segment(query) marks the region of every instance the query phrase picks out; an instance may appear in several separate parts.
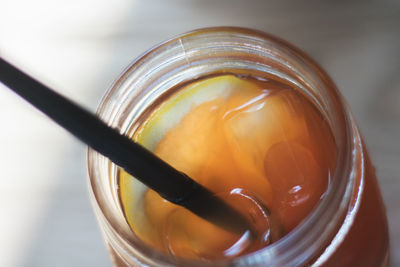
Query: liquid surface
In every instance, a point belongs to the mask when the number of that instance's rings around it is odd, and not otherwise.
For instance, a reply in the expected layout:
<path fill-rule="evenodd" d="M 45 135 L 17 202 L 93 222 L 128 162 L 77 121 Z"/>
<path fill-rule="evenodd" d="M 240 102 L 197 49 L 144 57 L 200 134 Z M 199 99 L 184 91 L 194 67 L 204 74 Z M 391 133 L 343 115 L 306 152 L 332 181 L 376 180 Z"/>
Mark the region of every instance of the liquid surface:
<path fill-rule="evenodd" d="M 234 234 L 219 228 L 181 208 L 162 199 L 157 193 L 148 189 L 124 172 L 120 173 L 120 195 L 127 221 L 140 239 L 157 249 L 179 257 L 205 259 L 209 260 L 236 257 L 260 249 L 277 240 L 297 226 L 311 212 L 326 190 L 335 165 L 336 149 L 329 128 L 315 107 L 304 97 L 294 90 L 278 82 L 264 79 L 242 78 L 232 75 L 223 75 L 194 82 L 182 88 L 156 108 L 134 134 L 134 139 L 151 150 L 165 161 L 211 190 L 245 214 L 258 231 L 256 238 L 249 238 L 248 233 Z"/>

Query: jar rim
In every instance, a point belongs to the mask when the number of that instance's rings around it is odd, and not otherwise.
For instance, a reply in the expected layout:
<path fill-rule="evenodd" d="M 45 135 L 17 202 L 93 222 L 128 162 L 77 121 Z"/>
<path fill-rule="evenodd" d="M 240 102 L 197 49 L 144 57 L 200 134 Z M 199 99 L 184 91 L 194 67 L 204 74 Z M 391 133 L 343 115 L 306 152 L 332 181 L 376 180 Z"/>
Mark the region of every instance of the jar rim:
<path fill-rule="evenodd" d="M 343 122 L 343 128 L 337 144 L 337 163 L 332 180 L 332 184 L 329 185 L 325 195 L 309 215 L 295 228 L 278 241 L 258 251 L 232 259 L 226 259 L 215 263 L 225 265 L 234 264 L 240 265 L 252 262 L 257 262 L 257 257 L 282 257 L 282 261 L 294 256 L 288 252 L 284 255 L 278 255 L 280 251 L 284 251 L 292 244 L 302 244 L 308 238 L 307 234 L 321 221 L 331 222 L 330 228 L 333 232 L 336 228 L 331 219 L 340 222 L 344 217 L 351 197 L 353 169 L 356 155 L 352 152 L 354 148 L 353 131 L 349 112 L 345 103 L 336 87 L 324 70 L 313 60 L 302 51 L 284 40 L 258 30 L 236 27 L 213 27 L 194 30 L 167 40 L 155 46 L 140 56 L 127 68 L 103 97 L 97 111 L 98 116 L 112 118 L 112 113 L 106 110 L 106 105 L 128 79 L 133 72 L 142 67 L 143 62 L 153 59 L 160 49 L 180 40 L 203 38 L 208 35 L 217 34 L 229 36 L 241 36 L 266 40 L 282 47 L 297 57 L 314 72 L 317 77 L 331 90 L 330 94 L 338 108 L 339 120 Z M 109 204 L 104 201 L 102 194 L 94 185 L 96 173 L 93 169 L 97 152 L 88 149 L 88 162 L 90 186 L 94 199 L 93 204 L 99 208 L 110 228 L 122 240 L 127 244 L 139 247 L 140 253 L 144 253 L 158 260 L 175 264 L 169 257 L 157 251 L 151 251 L 144 243 L 126 236 L 127 231 L 126 226 L 122 227 L 109 211 L 110 207 L 103 207 Z M 179 260 L 178 264 L 202 265 L 204 262 L 188 260 Z M 326 217 L 327 210 L 335 210 L 336 214 Z M 304 258 L 295 259 L 299 264 Z M 307 240 L 307 245 L 311 240 Z"/>

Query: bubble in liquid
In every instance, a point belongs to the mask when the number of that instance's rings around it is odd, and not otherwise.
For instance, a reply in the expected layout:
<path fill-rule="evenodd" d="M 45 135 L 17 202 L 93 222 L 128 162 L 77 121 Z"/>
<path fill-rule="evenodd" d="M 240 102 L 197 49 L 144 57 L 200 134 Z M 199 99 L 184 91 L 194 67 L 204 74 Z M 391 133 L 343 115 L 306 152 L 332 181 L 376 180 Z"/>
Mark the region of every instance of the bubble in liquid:
<path fill-rule="evenodd" d="M 262 248 L 279 239 L 282 235 L 281 227 L 277 221 L 272 219 L 271 213 L 265 205 L 249 192 L 240 188 L 236 188 L 226 193 L 219 193 L 215 196 L 221 198 L 240 212 L 247 218 L 253 229 L 248 229 L 239 234 L 235 234 L 210 223 L 192 214 L 188 211 L 181 208 L 177 208 L 169 215 L 164 229 L 165 239 L 165 248 L 173 255 L 183 255 L 190 258 L 212 259 L 229 258 L 236 257 Z"/>

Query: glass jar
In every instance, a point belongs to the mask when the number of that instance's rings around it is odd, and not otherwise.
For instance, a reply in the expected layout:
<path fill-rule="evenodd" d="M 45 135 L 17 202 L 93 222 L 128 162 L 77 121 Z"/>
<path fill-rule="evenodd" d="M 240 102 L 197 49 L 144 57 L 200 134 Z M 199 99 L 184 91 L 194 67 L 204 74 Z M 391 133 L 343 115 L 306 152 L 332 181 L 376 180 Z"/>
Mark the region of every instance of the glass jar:
<path fill-rule="evenodd" d="M 355 121 L 347 105 L 329 77 L 317 64 L 301 51 L 286 42 L 262 32 L 242 28 L 220 27 L 197 30 L 171 39 L 151 49 L 135 61 L 122 75 L 103 99 L 98 109 L 98 115 L 111 126 L 128 136 L 132 136 L 139 124 L 138 119 L 150 106 L 157 102 L 157 98 L 170 89 L 180 84 L 215 73 L 231 72 L 239 74 L 248 74 L 266 76 L 281 81 L 300 91 L 318 108 L 330 127 L 337 147 L 338 155 L 336 168 L 326 192 L 313 211 L 293 230 L 278 241 L 254 253 L 233 259 L 207 263 L 199 261 L 172 258 L 150 247 L 137 238 L 125 219 L 118 194 L 118 168 L 106 158 L 89 149 L 88 162 L 91 198 L 100 226 L 115 266 L 202 266 L 206 265 L 231 266 L 300 266 L 308 265 L 321 266 L 387 266 L 389 257 L 388 232 L 386 217 L 375 174 Z"/>

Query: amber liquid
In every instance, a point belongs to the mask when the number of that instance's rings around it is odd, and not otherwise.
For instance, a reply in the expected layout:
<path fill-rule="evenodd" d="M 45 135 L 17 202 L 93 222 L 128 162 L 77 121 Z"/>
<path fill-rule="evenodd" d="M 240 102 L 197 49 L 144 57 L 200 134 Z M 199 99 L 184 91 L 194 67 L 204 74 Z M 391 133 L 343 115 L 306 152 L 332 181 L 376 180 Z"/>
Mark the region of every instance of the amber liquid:
<path fill-rule="evenodd" d="M 363 267 L 385 267 L 389 266 L 389 235 L 386 214 L 379 187 L 375 174 L 375 170 L 370 161 L 367 151 L 364 151 L 365 160 L 357 164 L 365 164 L 364 177 L 362 173 L 356 173 L 356 189 L 353 194 L 353 207 L 349 212 L 348 216 L 354 216 L 354 221 L 352 222 L 348 231 L 332 254 L 322 265 L 325 267 L 346 266 Z"/>
<path fill-rule="evenodd" d="M 146 243 L 159 250 L 177 257 L 211 260 L 236 257 L 262 248 L 276 241 L 297 226 L 313 209 L 324 194 L 329 184 L 330 175 L 334 172 L 336 157 L 336 147 L 329 127 L 315 106 L 304 96 L 296 90 L 275 80 L 246 76 L 223 75 L 202 79 L 176 89 L 169 97 L 151 110 L 136 131 L 134 139 L 153 150 L 155 154 L 179 170 L 183 172 L 223 198 L 245 214 L 258 230 L 257 237 L 245 240 L 245 235 L 235 234 L 220 228 L 163 199 L 152 190 L 145 190 L 138 193 L 129 182 L 132 178 L 125 173 L 120 174 L 120 195 L 127 221 L 138 237 Z M 175 115 L 181 118 L 171 126 L 165 127 L 163 132 L 156 127 L 163 121 L 167 121 Z M 193 101 L 188 107 L 182 108 L 183 101 Z M 153 146 L 145 143 L 152 138 L 157 140 Z M 134 194 L 141 194 L 138 200 L 134 200 Z M 158 131 L 157 137 L 148 137 Z"/>

